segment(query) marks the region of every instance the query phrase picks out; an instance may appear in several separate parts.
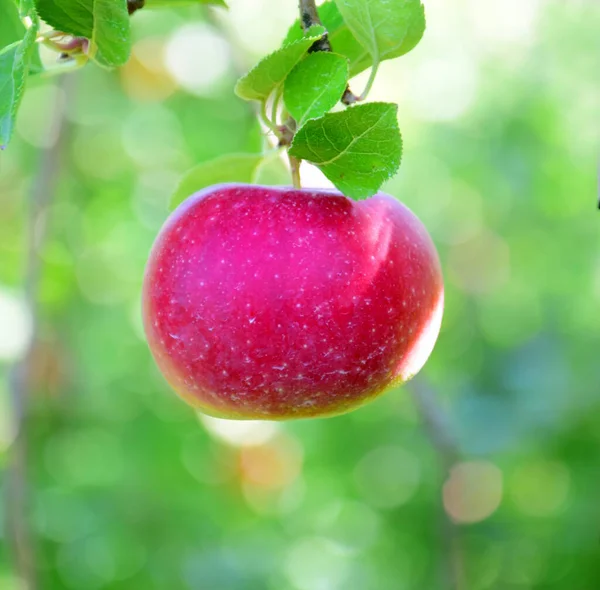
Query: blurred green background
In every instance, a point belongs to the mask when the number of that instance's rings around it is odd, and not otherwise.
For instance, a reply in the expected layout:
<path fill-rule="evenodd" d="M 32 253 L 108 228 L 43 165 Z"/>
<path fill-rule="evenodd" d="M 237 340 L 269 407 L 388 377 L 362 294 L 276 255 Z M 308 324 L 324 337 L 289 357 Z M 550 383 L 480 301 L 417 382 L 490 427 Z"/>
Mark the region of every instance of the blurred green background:
<path fill-rule="evenodd" d="M 15 137 L 0 159 L 0 463 L 5 488 L 7 459 L 15 434 L 10 412 L 9 371 L 28 347 L 33 323 L 22 290 L 29 199 L 48 159 L 56 158 L 57 183 L 50 183 L 49 236 L 42 249 L 41 312 L 28 384 L 31 390 L 29 432 L 30 505 L 27 511 L 35 539 L 39 586 L 44 589 L 297 590 L 434 590 L 455 587 L 472 590 L 600 589 L 600 215 L 595 209 L 600 120 L 600 3 L 594 0 L 425 0 L 429 26 L 423 41 L 409 56 L 384 64 L 370 99 L 399 102 L 405 153 L 400 173 L 385 189 L 408 204 L 424 220 L 440 251 L 446 279 L 446 314 L 437 347 L 418 380 L 434 392 L 463 456 L 448 475 L 423 428 L 408 385 L 345 417 L 278 424 L 227 422 L 199 417 L 168 389 L 149 354 L 140 323 L 140 286 L 148 250 L 168 212 L 166 205 L 180 175 L 194 164 L 231 151 L 261 150 L 262 138 L 250 108 L 232 94 L 236 68 L 247 67 L 280 42 L 297 13 L 295 0 L 230 0 L 231 12 L 218 12 L 219 29 L 205 22 L 201 9 L 143 10 L 134 16 L 135 47 L 129 65 L 114 73 L 90 66 L 70 77 L 31 80 L 19 118 Z M 0 589 L 21 589 L 4 531 L 0 546 Z M 305 185 L 324 184 L 319 173 L 304 166 Z M 52 112 L 65 119 L 60 142 Z M 463 574 L 450 573 L 461 562 Z"/>

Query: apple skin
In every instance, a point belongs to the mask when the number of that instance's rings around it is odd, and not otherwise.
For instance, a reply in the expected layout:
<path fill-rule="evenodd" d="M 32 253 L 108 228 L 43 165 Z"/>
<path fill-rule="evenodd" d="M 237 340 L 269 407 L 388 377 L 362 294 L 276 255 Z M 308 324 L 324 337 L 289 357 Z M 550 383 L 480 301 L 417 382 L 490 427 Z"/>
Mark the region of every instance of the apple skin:
<path fill-rule="evenodd" d="M 181 397 L 204 413 L 224 418 L 277 420 L 343 414 L 372 399 L 393 384 L 402 384 L 419 371 L 429 356 L 439 332 L 443 308 L 443 282 L 437 253 L 428 233 L 414 214 L 391 196 L 381 193 L 357 203 L 334 191 L 226 184 L 214 186 L 192 195 L 173 212 L 161 230 L 153 246 L 146 269 L 143 288 L 143 319 L 148 342 L 158 365 L 168 382 Z"/>

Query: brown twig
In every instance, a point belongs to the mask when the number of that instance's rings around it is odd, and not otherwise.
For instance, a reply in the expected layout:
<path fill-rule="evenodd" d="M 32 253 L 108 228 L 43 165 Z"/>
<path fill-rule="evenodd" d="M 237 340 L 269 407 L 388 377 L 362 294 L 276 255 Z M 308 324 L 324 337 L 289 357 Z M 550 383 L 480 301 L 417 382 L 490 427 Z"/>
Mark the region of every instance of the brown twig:
<path fill-rule="evenodd" d="M 35 548 L 28 518 L 30 494 L 28 475 L 28 429 L 30 398 L 29 376 L 40 325 L 39 316 L 38 291 L 41 269 L 40 253 L 47 234 L 48 214 L 59 176 L 60 158 L 65 142 L 65 106 L 59 97 L 51 108 L 49 119 L 51 128 L 47 131 L 57 137 L 56 144 L 41 151 L 36 175 L 31 188 L 27 229 L 26 256 L 24 272 L 24 287 L 26 304 L 33 326 L 31 339 L 27 350 L 22 358 L 14 366 L 10 374 L 11 417 L 15 438 L 9 454 L 5 500 L 8 534 L 17 571 L 26 590 L 34 590 L 38 587 L 36 573 Z M 65 96 L 69 96 L 74 79 L 74 76 L 65 76 L 60 80 Z"/>
<path fill-rule="evenodd" d="M 313 26 L 318 25 L 322 25 L 317 9 L 315 0 L 300 0 L 299 5 L 301 26 L 305 32 Z M 308 52 L 313 52 L 322 51 L 331 52 L 332 48 L 327 34 L 312 45 Z M 347 106 L 357 102 L 361 99 L 353 93 L 348 85 L 340 101 Z"/>
<path fill-rule="evenodd" d="M 411 392 L 416 405 L 423 422 L 424 427 L 445 471 L 448 472 L 455 463 L 459 460 L 461 455 L 458 444 L 455 439 L 450 429 L 445 413 L 439 406 L 435 394 L 429 385 L 426 384 L 423 378 L 417 378 L 410 386 Z"/>
<path fill-rule="evenodd" d="M 139 10 L 144 7 L 145 3 L 145 0 L 127 0 L 127 6 L 129 15 L 131 15 L 138 10 Z"/>
<path fill-rule="evenodd" d="M 434 390 L 420 377 L 411 383 L 410 388 L 412 396 L 423 423 L 424 430 L 436 453 L 442 467 L 444 481 L 448 476 L 453 466 L 460 460 L 461 454 L 458 444 L 449 426 L 445 413 L 439 405 Z M 465 582 L 464 552 L 459 529 L 447 514 L 442 503 L 440 493 L 440 524 L 445 560 L 443 576 L 448 585 L 449 590 L 462 590 L 466 589 Z"/>
<path fill-rule="evenodd" d="M 318 13 L 315 0 L 300 0 L 299 5 L 301 26 L 306 33 L 312 26 L 318 25 L 323 26 Z M 332 51 L 327 33 L 322 38 L 318 40 L 310 47 L 309 52 L 316 52 L 321 51 L 330 52 Z"/>

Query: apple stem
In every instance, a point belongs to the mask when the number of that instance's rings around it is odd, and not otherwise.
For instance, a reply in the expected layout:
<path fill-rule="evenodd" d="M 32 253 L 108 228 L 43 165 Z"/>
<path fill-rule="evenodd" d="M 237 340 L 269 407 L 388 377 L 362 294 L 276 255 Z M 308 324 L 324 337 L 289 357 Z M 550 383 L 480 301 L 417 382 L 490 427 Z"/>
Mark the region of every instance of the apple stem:
<path fill-rule="evenodd" d="M 301 189 L 301 183 L 300 170 L 301 160 L 298 159 L 288 154 L 292 178 L 293 187 L 297 189 Z"/>

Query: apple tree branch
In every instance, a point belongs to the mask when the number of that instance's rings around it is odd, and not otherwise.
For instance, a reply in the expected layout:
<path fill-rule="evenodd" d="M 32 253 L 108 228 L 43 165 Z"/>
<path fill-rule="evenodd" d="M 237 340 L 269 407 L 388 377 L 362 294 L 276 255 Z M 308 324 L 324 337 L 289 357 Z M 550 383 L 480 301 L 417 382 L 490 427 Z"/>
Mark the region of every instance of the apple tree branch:
<path fill-rule="evenodd" d="M 452 468 L 461 459 L 461 452 L 457 441 L 449 425 L 446 414 L 438 402 L 435 390 L 421 377 L 414 380 L 410 385 L 410 391 L 422 422 L 425 433 L 431 444 L 437 456 L 443 472 L 443 481 L 448 477 Z M 440 504 L 438 508 L 440 521 L 440 533 L 443 545 L 444 564 L 443 569 L 443 576 L 449 590 L 466 590 L 465 574 L 464 551 L 459 527 L 451 520 L 444 508 L 440 489 L 439 500 Z"/>
<path fill-rule="evenodd" d="M 5 507 L 7 532 L 17 573 L 25 590 L 36 590 L 38 586 L 36 571 L 35 544 L 29 521 L 31 493 L 29 481 L 29 467 L 28 428 L 30 420 L 30 376 L 35 347 L 40 329 L 38 293 L 42 264 L 40 254 L 47 235 L 49 212 L 58 181 L 62 155 L 66 141 L 66 108 L 59 93 L 54 104 L 50 105 L 48 132 L 58 139 L 54 145 L 41 150 L 29 197 L 23 286 L 26 306 L 32 322 L 32 332 L 29 345 L 23 356 L 12 368 L 9 383 L 11 406 L 11 421 L 15 438 L 9 451 L 5 495 Z M 70 96 L 75 76 L 64 76 L 59 83 L 66 97 Z"/>

